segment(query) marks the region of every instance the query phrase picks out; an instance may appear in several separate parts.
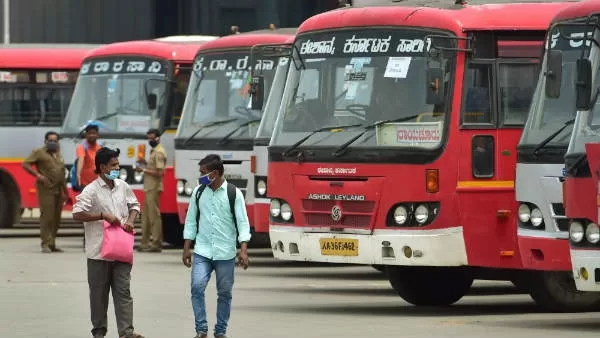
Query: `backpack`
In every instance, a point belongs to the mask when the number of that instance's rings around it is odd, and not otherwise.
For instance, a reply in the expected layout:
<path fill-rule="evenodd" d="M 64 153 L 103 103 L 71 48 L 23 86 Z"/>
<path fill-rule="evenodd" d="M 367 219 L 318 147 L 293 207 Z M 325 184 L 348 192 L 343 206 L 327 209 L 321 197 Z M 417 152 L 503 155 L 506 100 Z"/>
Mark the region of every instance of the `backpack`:
<path fill-rule="evenodd" d="M 233 219 L 234 223 L 234 227 L 236 231 L 236 243 L 239 236 L 239 232 L 237 226 L 237 221 L 235 213 L 235 209 L 236 189 L 235 185 L 231 184 L 232 183 L 227 182 L 227 192 L 229 203 L 230 209 Z M 197 207 L 196 221 L 199 229 L 200 212 L 200 208 L 199 204 L 201 195 L 206 187 L 206 185 L 201 185 L 197 190 L 195 196 L 196 203 Z"/>
<path fill-rule="evenodd" d="M 70 172 L 71 181 L 71 185 L 73 190 L 78 192 L 82 190 L 77 184 L 77 168 L 78 158 L 76 157 Z M 84 141 L 80 143 L 83 145 L 85 153 L 87 154 L 88 146 L 87 142 Z M 103 146 L 102 142 L 98 141 L 99 146 Z"/>

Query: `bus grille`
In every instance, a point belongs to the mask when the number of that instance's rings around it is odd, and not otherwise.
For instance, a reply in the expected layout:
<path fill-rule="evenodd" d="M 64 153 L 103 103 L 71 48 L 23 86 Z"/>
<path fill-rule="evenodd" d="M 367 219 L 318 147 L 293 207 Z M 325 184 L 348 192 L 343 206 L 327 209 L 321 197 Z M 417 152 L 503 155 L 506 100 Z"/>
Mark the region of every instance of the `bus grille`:
<path fill-rule="evenodd" d="M 567 218 L 566 217 L 566 212 L 563 204 L 561 203 L 552 203 L 552 212 L 553 210 L 552 216 L 556 223 L 559 231 L 569 231 L 569 223 Z"/>
<path fill-rule="evenodd" d="M 303 211 L 308 226 L 334 226 L 357 227 L 369 227 L 376 203 L 372 201 L 345 201 L 323 200 L 308 200 L 302 200 Z M 340 221 L 335 222 L 331 216 L 331 210 L 335 205 L 339 205 L 342 211 L 342 217 Z"/>

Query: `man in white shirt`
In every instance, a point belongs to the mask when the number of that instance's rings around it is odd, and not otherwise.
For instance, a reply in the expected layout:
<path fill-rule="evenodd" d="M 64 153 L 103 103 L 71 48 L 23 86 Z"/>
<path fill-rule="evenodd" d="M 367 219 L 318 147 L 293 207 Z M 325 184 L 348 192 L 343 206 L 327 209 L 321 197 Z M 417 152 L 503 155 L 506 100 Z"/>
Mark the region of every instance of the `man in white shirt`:
<path fill-rule="evenodd" d="M 92 328 L 91 332 L 94 338 L 105 337 L 107 330 L 107 314 L 109 299 L 109 291 L 112 290 L 118 332 L 120 338 L 145 338 L 135 333 L 133 326 L 133 300 L 130 294 L 130 276 L 132 264 L 104 259 L 101 255 L 103 236 L 103 221 L 122 226 L 126 231 L 133 232 L 133 224 L 140 210 L 140 205 L 129 185 L 124 181 L 119 179 L 119 164 L 118 157 L 121 151 L 102 147 L 96 154 L 95 161 L 96 171 L 98 178 L 87 185 L 78 197 L 73 209 L 73 220 L 84 222 L 85 240 L 85 249 L 87 260 L 87 266 Z"/>

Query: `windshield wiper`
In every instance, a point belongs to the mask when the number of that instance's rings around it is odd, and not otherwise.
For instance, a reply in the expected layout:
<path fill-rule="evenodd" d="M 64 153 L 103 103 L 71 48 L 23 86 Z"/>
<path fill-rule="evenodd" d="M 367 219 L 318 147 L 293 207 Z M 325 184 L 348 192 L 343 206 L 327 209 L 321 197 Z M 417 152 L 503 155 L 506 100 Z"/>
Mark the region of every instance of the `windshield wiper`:
<path fill-rule="evenodd" d="M 233 130 L 221 138 L 217 143 L 219 144 L 223 144 L 236 132 L 242 128 L 250 125 L 251 124 L 256 123 L 261 121 L 261 119 L 254 119 L 245 122 L 239 125 Z"/>
<path fill-rule="evenodd" d="M 117 115 L 119 114 L 118 110 L 117 112 L 109 114 L 104 115 L 94 119 L 96 121 L 102 121 Z"/>
<path fill-rule="evenodd" d="M 215 121 L 204 124 L 184 141 L 183 145 L 187 145 L 198 133 L 204 129 L 204 128 L 227 123 L 237 120 L 237 118 L 231 118 L 231 119 Z"/>
<path fill-rule="evenodd" d="M 532 152 L 533 155 L 538 155 L 538 152 L 557 136 L 566 128 L 574 123 L 575 119 L 571 119 L 571 120 L 566 121 L 564 125 L 545 139 L 538 144 L 538 145 Z"/>
<path fill-rule="evenodd" d="M 350 125 L 332 126 L 327 126 L 319 128 L 310 132 L 309 134 L 302 138 L 285 150 L 282 154 L 282 156 L 287 157 L 291 152 L 308 139 L 315 134 L 319 132 L 321 132 L 333 129 L 350 128 L 363 126 L 360 124 L 354 124 Z"/>
<path fill-rule="evenodd" d="M 394 123 L 403 122 L 411 120 L 417 118 L 419 115 L 410 116 L 394 119 L 385 120 L 376 122 L 370 125 L 364 126 L 364 130 L 359 134 L 337 148 L 333 153 L 334 156 L 338 157 L 344 154 L 348 146 L 357 140 L 362 136 L 368 131 L 375 128 L 380 125 L 388 123 Z"/>

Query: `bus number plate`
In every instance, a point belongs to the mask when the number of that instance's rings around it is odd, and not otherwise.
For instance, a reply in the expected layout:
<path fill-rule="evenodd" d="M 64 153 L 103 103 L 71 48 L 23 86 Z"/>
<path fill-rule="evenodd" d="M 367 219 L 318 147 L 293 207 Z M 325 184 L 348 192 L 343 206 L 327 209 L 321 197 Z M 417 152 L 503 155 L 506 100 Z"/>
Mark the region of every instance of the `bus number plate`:
<path fill-rule="evenodd" d="M 358 239 L 327 238 L 322 238 L 319 240 L 320 244 L 321 254 L 323 255 L 338 256 L 358 256 Z"/>

